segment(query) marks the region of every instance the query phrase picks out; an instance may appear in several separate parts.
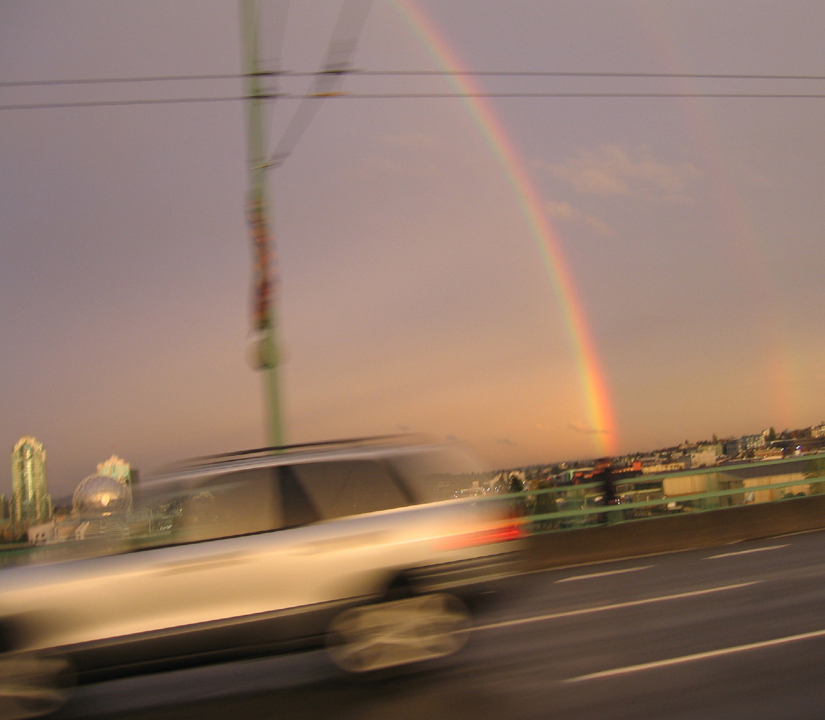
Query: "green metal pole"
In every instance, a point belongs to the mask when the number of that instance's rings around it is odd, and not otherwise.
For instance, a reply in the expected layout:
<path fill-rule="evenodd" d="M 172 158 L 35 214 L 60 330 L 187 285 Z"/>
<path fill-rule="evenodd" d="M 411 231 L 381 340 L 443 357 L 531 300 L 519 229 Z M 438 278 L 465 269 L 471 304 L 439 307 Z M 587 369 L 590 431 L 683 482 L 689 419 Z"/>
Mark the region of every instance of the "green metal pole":
<path fill-rule="evenodd" d="M 284 442 L 280 404 L 279 371 L 280 361 L 277 344 L 276 284 L 277 272 L 272 272 L 275 261 L 275 245 L 271 230 L 268 209 L 266 180 L 268 159 L 264 134 L 265 103 L 268 96 L 263 88 L 258 48 L 258 0 L 240 0 L 241 29 L 247 92 L 247 153 L 249 177 L 249 200 L 248 205 L 249 221 L 252 233 L 255 276 L 255 297 L 254 326 L 259 336 L 255 356 L 256 365 L 265 375 L 268 442 L 270 446 L 282 446 Z"/>

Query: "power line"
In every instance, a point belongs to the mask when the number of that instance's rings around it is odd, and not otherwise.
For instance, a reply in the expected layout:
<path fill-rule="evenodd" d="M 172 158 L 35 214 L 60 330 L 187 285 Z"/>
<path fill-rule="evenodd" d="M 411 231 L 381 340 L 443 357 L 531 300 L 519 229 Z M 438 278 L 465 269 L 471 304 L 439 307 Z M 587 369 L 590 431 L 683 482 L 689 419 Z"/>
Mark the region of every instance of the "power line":
<path fill-rule="evenodd" d="M 39 80 L 31 81 L 6 81 L 0 82 L 0 88 L 9 87 L 27 87 L 73 85 L 96 84 L 119 84 L 155 82 L 194 81 L 205 81 L 243 79 L 250 76 L 246 73 L 233 73 L 231 74 L 175 75 L 169 76 L 150 76 L 68 79 Z M 254 74 L 263 77 L 308 77 L 318 74 L 313 72 L 268 71 Z"/>
<path fill-rule="evenodd" d="M 343 76 L 349 72 L 350 60 L 356 48 L 357 39 L 365 23 L 372 0 L 345 0 L 341 7 L 325 56 L 321 71 L 315 74 L 309 93 L 305 94 L 269 158 L 269 165 L 275 167 L 280 166 L 291 153 L 317 113 L 322 99 L 335 96 L 341 84 Z"/>
<path fill-rule="evenodd" d="M 368 76 L 462 76 L 497 77 L 589 78 L 686 79 L 760 80 L 775 80 L 820 81 L 825 80 L 825 76 L 811 75 L 755 74 L 695 73 L 612 72 L 554 71 L 470 71 L 412 70 L 397 71 L 393 70 L 353 70 L 351 74 Z"/>
<path fill-rule="evenodd" d="M 503 93 L 489 92 L 467 93 L 353 93 L 340 92 L 324 94 L 270 94 L 262 96 L 241 96 L 143 99 L 19 104 L 0 105 L 0 111 L 71 108 L 210 103 L 240 101 L 255 99 L 307 100 L 323 98 L 345 100 L 445 99 L 489 98 L 494 99 L 668 99 L 691 98 L 722 99 L 825 99 L 825 93 L 754 93 L 628 92 L 619 93 L 611 92 L 517 92 Z"/>
<path fill-rule="evenodd" d="M 816 75 L 764 74 L 688 73 L 545 71 L 453 71 L 431 70 L 373 70 L 343 69 L 338 73 L 368 77 L 449 77 L 470 76 L 474 77 L 543 78 L 591 78 L 666 79 L 759 80 L 794 81 L 824 81 L 825 76 Z M 21 87 L 158 82 L 223 80 L 242 79 L 249 76 L 243 73 L 219 74 L 122 77 L 20 81 L 0 81 L 0 87 Z M 262 76 L 295 77 L 310 77 L 329 74 L 327 70 L 315 71 L 275 71 L 258 73 Z"/>
<path fill-rule="evenodd" d="M 137 77 L 102 78 L 74 79 L 0 82 L 0 87 L 26 87 L 72 85 L 95 84 L 108 84 L 154 82 L 179 81 L 192 81 L 238 79 L 245 78 L 246 74 L 213 74 L 211 75 L 152 76 Z M 263 73 L 267 75 L 273 75 L 277 73 Z"/>
<path fill-rule="evenodd" d="M 22 110 L 45 109 L 74 108 L 152 105 L 221 102 L 247 100 L 251 98 L 243 96 L 228 96 L 223 97 L 181 98 L 155 99 L 143 99 L 108 101 L 85 101 L 71 102 L 0 105 L 0 110 Z"/>
<path fill-rule="evenodd" d="M 459 93 L 342 93 L 336 96 L 342 99 L 415 99 L 462 98 L 538 99 L 543 98 L 731 98 L 754 99 L 825 99 L 825 93 L 740 93 L 678 92 L 483 92 Z"/>

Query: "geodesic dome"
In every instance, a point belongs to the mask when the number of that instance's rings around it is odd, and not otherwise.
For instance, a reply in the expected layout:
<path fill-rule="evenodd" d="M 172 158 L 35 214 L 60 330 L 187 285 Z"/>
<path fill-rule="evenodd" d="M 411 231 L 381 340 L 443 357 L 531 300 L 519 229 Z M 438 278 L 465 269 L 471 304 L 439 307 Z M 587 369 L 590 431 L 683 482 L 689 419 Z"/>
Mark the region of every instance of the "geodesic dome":
<path fill-rule="evenodd" d="M 76 488 L 73 495 L 73 511 L 83 516 L 97 516 L 128 513 L 131 509 L 132 505 L 131 490 L 126 484 L 114 478 L 103 475 L 93 475 L 84 479 Z"/>

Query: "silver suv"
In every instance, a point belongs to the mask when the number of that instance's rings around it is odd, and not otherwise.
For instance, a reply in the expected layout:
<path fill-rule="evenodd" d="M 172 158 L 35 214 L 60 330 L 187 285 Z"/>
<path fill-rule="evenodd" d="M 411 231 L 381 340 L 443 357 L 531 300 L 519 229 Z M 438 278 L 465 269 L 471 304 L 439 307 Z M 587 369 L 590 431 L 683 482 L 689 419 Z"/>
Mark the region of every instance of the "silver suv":
<path fill-rule="evenodd" d="M 63 697 L 56 684 L 67 674 L 79 682 L 181 666 L 326 646 L 334 662 L 346 671 L 363 672 L 435 658 L 454 652 L 465 642 L 470 625 L 468 601 L 491 581 L 516 569 L 522 547 L 522 529 L 506 508 L 494 502 L 455 498 L 454 456 L 444 448 L 371 440 L 342 442 L 213 456 L 141 485 L 131 507 L 107 514 L 107 498 L 85 498 L 84 508 L 97 503 L 102 512 L 84 520 L 82 539 L 58 543 L 34 551 L 40 562 L 0 570 L 0 702 L 6 702 L 6 717 L 49 709 Z"/>

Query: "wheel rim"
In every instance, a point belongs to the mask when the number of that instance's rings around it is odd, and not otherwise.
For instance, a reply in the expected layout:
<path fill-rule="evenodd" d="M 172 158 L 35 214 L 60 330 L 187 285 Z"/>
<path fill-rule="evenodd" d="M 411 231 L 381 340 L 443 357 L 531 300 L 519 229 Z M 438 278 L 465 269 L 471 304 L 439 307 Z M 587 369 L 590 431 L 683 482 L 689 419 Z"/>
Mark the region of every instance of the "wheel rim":
<path fill-rule="evenodd" d="M 463 603 L 455 597 L 443 593 L 422 596 L 361 607 L 345 611 L 334 620 L 330 628 L 329 647 L 332 658 L 338 666 L 350 672 L 364 672 L 446 656 L 460 649 L 466 641 L 470 627 L 469 615 Z"/>
<path fill-rule="evenodd" d="M 0 659 L 0 720 L 18 720 L 40 716 L 52 712 L 65 703 L 69 695 L 70 666 L 67 661 L 57 658 L 40 658 L 32 656 L 11 656 Z"/>

